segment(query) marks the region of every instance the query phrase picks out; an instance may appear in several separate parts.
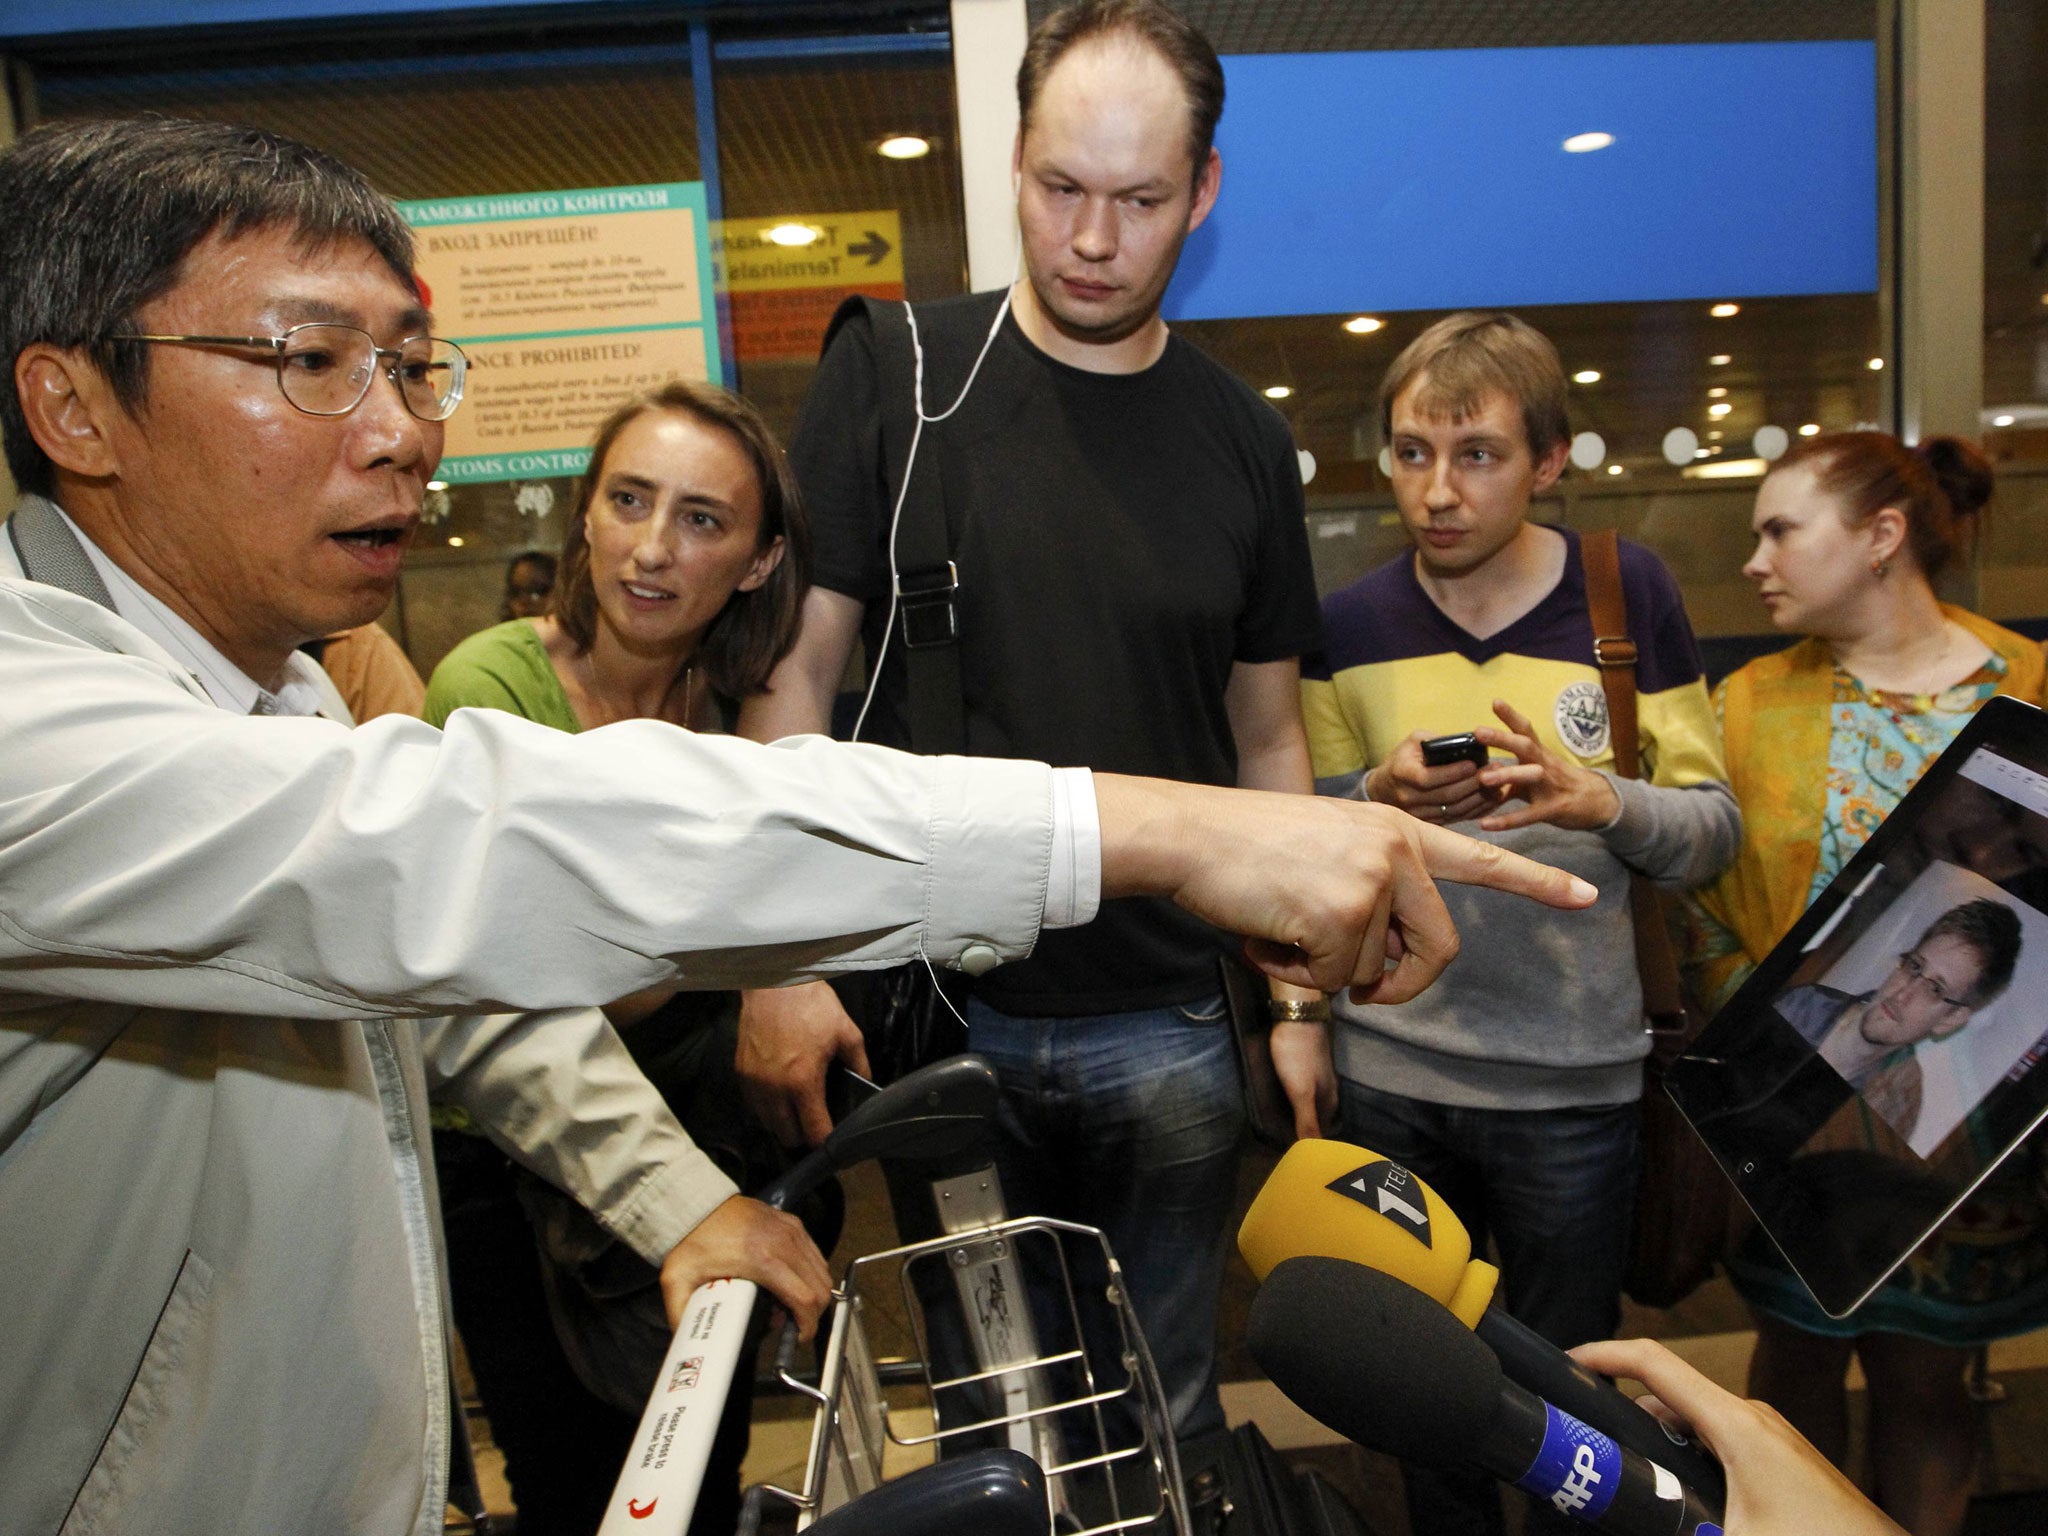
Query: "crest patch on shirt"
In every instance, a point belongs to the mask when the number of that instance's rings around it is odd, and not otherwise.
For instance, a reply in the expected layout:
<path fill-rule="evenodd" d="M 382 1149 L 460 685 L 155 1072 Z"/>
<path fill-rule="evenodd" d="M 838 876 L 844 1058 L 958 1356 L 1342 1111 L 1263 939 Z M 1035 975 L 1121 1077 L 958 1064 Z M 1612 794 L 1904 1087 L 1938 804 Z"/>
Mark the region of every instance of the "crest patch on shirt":
<path fill-rule="evenodd" d="M 1605 691 L 1599 683 L 1579 680 L 1568 685 L 1557 694 L 1554 712 L 1554 724 L 1559 737 L 1567 748 L 1583 760 L 1591 761 L 1606 752 L 1610 738 L 1609 718 Z"/>

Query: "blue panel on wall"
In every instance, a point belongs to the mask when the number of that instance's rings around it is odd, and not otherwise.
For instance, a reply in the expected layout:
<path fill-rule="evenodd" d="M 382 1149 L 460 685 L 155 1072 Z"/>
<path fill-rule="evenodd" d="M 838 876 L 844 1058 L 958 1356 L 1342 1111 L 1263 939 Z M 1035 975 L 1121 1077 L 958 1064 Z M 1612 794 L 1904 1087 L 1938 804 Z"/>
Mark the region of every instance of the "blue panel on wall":
<path fill-rule="evenodd" d="M 598 9 L 587 0 L 8 0 L 0 9 L 0 40 L 213 25 L 237 25 L 309 20 L 391 19 L 412 16 L 426 17 L 451 10 L 516 12 L 544 7 Z M 721 0 L 725 4 L 773 4 L 780 0 Z"/>
<path fill-rule="evenodd" d="M 1875 44 L 1830 42 L 1231 56 L 1225 60 L 1229 102 L 1217 139 L 1224 158 L 1224 192 L 1211 218 L 1189 241 L 1165 307 L 1170 319 L 1874 291 L 1878 280 Z M 1615 136 L 1609 148 L 1567 154 L 1564 139 L 1593 131 Z"/>

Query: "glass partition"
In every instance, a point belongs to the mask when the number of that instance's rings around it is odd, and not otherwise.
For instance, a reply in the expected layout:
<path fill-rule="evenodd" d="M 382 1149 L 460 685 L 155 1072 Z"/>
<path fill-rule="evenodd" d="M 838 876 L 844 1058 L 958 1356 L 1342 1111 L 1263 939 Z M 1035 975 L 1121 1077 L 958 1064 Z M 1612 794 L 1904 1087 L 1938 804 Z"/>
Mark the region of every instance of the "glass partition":
<path fill-rule="evenodd" d="M 383 192 L 407 200 L 706 180 L 712 215 L 741 249 L 774 223 L 878 212 L 880 229 L 847 228 L 842 271 L 761 291 L 730 291 L 718 266 L 724 377 L 758 403 L 780 433 L 792 429 L 832 307 L 849 291 L 929 299 L 963 291 L 965 262 L 947 11 L 935 5 L 775 22 L 772 7 L 695 35 L 685 20 L 610 27 L 570 16 L 516 31 L 445 36 L 358 30 L 294 38 L 168 39 L 145 50 L 40 53 L 24 76 L 31 123 L 149 113 L 249 122 L 313 142 L 362 169 Z M 425 676 L 458 640 L 499 620 L 507 565 L 523 551 L 558 549 L 576 480 L 547 478 L 435 485 L 397 596 L 384 619 Z M 711 101 L 696 87 L 708 65 Z"/>

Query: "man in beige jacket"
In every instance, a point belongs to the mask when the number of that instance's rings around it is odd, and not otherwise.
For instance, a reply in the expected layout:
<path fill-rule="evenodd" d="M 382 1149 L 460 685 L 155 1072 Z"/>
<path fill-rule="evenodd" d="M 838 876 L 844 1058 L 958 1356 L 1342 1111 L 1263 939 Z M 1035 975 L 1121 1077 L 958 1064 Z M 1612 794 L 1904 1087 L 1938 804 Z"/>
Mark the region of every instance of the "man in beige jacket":
<path fill-rule="evenodd" d="M 807 738 L 768 748 L 638 720 L 571 737 L 495 711 L 458 711 L 443 732 L 394 714 L 352 730 L 336 693 L 297 645 L 372 618 L 388 601 L 463 379 L 460 354 L 430 339 L 404 224 L 354 171 L 260 130 L 152 121 L 56 126 L 0 155 L 1 437 L 24 498 L 0 540 L 0 1402 L 0 1531 L 189 1534 L 438 1531 L 453 1433 L 425 1098 L 450 1096 L 510 1153 L 569 1191 L 661 1271 L 672 1308 L 703 1278 L 748 1276 L 812 1321 L 828 1285 L 823 1262 L 792 1221 L 736 1194 L 679 1130 L 590 1004 L 661 983 L 737 988 L 908 959 L 981 969 L 1027 953 L 1042 926 L 1086 921 L 1105 896 L 1156 893 L 1246 935 L 1269 972 L 1297 984 L 1411 996 L 1456 949 L 1430 875 L 1489 881 L 1568 907 L 1593 899 L 1576 881 L 1387 811 L 990 760 L 927 760 Z"/>

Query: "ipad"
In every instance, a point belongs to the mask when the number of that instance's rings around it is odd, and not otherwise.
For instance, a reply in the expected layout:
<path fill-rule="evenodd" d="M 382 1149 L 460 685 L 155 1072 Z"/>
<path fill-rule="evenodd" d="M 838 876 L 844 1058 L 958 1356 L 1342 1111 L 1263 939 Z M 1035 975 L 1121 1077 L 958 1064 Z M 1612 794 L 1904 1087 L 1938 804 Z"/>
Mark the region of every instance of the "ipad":
<path fill-rule="evenodd" d="M 1831 1317 L 1853 1312 L 2048 1115 L 2048 714 L 2002 696 L 1987 703 L 1720 1012 L 1666 1077 L 1669 1091 L 1803 1282 Z"/>

